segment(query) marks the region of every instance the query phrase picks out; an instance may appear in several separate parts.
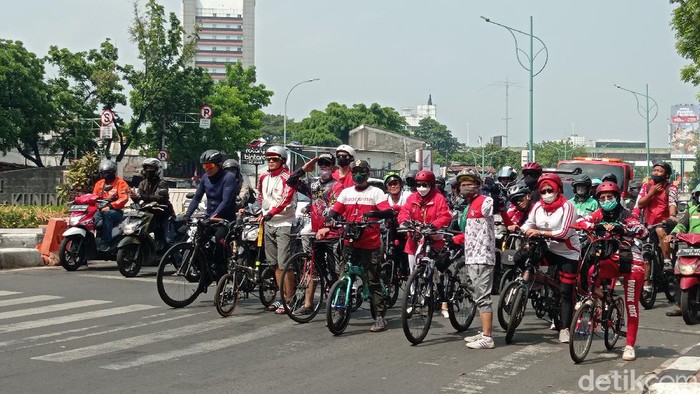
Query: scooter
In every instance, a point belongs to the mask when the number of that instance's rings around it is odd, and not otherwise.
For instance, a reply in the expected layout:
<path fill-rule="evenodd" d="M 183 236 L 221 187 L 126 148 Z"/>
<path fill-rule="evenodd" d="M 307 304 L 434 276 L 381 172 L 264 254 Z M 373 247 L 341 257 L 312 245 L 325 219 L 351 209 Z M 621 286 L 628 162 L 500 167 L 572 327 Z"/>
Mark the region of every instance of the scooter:
<path fill-rule="evenodd" d="M 674 268 L 674 273 L 677 277 L 679 282 L 679 288 L 681 292 L 680 301 L 680 306 L 683 318 L 686 323 L 690 325 L 698 323 L 699 319 L 698 314 L 700 311 L 700 234 L 688 233 L 678 233 L 675 252 L 676 260 Z"/>
<path fill-rule="evenodd" d="M 117 246 L 121 237 L 119 223 L 115 223 L 114 227 L 110 229 L 101 229 L 101 222 L 95 223 L 94 217 L 97 212 L 116 198 L 102 199 L 96 194 L 85 194 L 75 198 L 69 209 L 69 228 L 62 234 L 63 238 L 59 248 L 59 261 L 65 270 L 74 271 L 83 265 L 87 265 L 88 260 L 94 259 L 105 260 L 116 260 Z M 112 231 L 112 240 L 105 251 L 100 251 L 101 231 Z M 110 191 L 112 186 L 108 184 L 103 191 Z"/>

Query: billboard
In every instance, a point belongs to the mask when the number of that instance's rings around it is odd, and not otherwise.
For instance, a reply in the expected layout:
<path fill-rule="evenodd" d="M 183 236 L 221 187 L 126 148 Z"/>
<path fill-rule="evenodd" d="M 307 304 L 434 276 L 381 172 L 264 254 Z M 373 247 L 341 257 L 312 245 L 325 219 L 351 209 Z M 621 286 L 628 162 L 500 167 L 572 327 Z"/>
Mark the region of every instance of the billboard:
<path fill-rule="evenodd" d="M 684 105 L 672 105 L 671 107 L 670 155 L 672 159 L 695 159 L 699 146 L 698 131 L 699 125 L 698 120 L 700 113 L 700 109 L 697 104 L 688 104 Z"/>

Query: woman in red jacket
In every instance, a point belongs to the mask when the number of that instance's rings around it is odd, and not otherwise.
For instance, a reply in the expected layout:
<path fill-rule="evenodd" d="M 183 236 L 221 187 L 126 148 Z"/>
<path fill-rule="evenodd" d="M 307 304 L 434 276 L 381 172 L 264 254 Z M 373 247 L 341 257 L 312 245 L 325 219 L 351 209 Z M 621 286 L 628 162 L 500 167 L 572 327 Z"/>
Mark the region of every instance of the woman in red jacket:
<path fill-rule="evenodd" d="M 450 222 L 452 217 L 446 200 L 443 195 L 435 186 L 435 176 L 432 171 L 422 170 L 415 175 L 415 179 L 416 191 L 409 196 L 405 204 L 402 206 L 398 216 L 398 222 L 402 224 L 408 221 L 416 221 L 430 224 L 436 228 L 441 228 L 447 226 Z M 408 256 L 409 267 L 411 274 L 414 270 L 416 261 L 415 253 L 417 248 L 416 242 L 410 237 L 407 237 L 406 245 L 404 250 Z M 444 241 L 438 240 L 432 244 L 435 250 L 440 250 L 444 245 Z M 444 316 L 448 318 L 447 311 L 447 306 L 445 302 L 442 307 Z"/>

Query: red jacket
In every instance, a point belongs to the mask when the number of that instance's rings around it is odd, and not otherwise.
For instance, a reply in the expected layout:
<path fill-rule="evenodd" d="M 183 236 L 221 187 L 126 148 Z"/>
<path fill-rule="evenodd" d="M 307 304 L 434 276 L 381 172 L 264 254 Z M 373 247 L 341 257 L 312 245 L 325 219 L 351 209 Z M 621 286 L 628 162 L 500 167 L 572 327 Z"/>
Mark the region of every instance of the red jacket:
<path fill-rule="evenodd" d="M 450 222 L 452 217 L 447 202 L 441 193 L 436 193 L 434 188 L 425 198 L 421 197 L 419 193 L 415 192 L 410 196 L 402 207 L 397 218 L 399 223 L 410 220 L 418 221 L 424 223 L 431 223 L 437 228 L 446 227 Z M 411 237 L 407 237 L 406 247 L 404 251 L 409 254 L 415 254 L 417 246 Z M 433 248 L 438 249 L 442 248 L 445 243 L 441 239 L 433 243 Z"/>

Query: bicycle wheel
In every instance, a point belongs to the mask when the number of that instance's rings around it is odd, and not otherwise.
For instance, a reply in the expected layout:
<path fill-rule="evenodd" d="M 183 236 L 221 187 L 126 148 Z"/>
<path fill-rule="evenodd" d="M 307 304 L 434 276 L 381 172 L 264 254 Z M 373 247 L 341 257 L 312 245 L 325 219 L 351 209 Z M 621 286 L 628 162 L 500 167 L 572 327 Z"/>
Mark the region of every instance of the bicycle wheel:
<path fill-rule="evenodd" d="M 570 329 L 570 334 L 569 349 L 572 360 L 577 364 L 584 361 L 591 347 L 594 334 L 596 323 L 593 301 L 589 299 L 582 304 L 573 317 Z"/>
<path fill-rule="evenodd" d="M 515 280 L 517 276 L 517 273 L 515 268 L 508 268 L 503 274 L 501 277 L 499 287 L 499 294 L 502 295 L 506 285 Z"/>
<path fill-rule="evenodd" d="M 348 298 L 348 291 L 349 283 L 348 279 L 344 278 L 339 280 L 331 287 L 326 307 L 326 314 L 327 326 L 330 332 L 335 335 L 339 335 L 342 334 L 348 325 L 350 320 L 351 310 L 351 302 Z"/>
<path fill-rule="evenodd" d="M 238 303 L 240 294 L 239 290 L 240 278 L 241 273 L 236 271 L 231 274 L 226 274 L 221 277 L 217 285 L 215 296 L 215 304 L 217 312 L 223 317 L 227 317 L 231 315 Z"/>
<path fill-rule="evenodd" d="M 522 287 L 518 287 L 515 291 L 513 298 L 512 306 L 505 338 L 507 344 L 511 344 L 512 340 L 515 330 L 519 325 L 524 315 L 526 309 L 527 301 L 526 290 Z"/>
<path fill-rule="evenodd" d="M 259 289 L 259 297 L 262 304 L 266 307 L 270 305 L 274 302 L 277 295 L 278 288 L 275 276 L 275 267 L 268 266 L 264 269 L 260 275 Z"/>
<path fill-rule="evenodd" d="M 462 285 L 458 280 L 454 283 L 456 288 L 454 292 L 448 300 L 448 312 L 450 322 L 453 328 L 459 332 L 467 330 L 470 326 L 475 316 L 477 307 L 465 285 Z"/>
<path fill-rule="evenodd" d="M 651 309 L 654 305 L 656 300 L 657 294 L 657 279 L 656 264 L 653 258 L 650 256 L 644 255 L 644 264 L 649 263 L 650 269 L 650 280 L 652 285 L 650 291 L 644 290 L 643 288 L 640 299 L 640 303 L 644 309 Z"/>
<path fill-rule="evenodd" d="M 610 310 L 605 312 L 606 316 L 604 319 L 604 339 L 605 345 L 608 350 L 612 350 L 615 346 L 625 325 L 625 306 L 622 297 L 617 297 L 613 305 L 606 303 L 606 308 L 610 308 Z"/>
<path fill-rule="evenodd" d="M 173 245 L 163 256 L 159 264 L 156 281 L 158 293 L 163 301 L 168 305 L 175 308 L 182 308 L 192 303 L 204 289 L 203 280 L 202 268 L 206 262 L 202 253 L 193 243 L 183 242 Z"/>
<path fill-rule="evenodd" d="M 351 290 L 351 308 L 352 312 L 358 311 L 363 302 L 363 298 L 362 296 L 364 283 L 363 283 L 358 275 L 353 283 L 353 287 Z"/>
<path fill-rule="evenodd" d="M 400 283 L 395 273 L 396 271 L 395 263 L 391 260 L 389 260 L 382 265 L 381 270 L 381 279 L 387 291 L 386 305 L 388 309 L 389 308 L 393 307 L 398 299 L 399 293 Z"/>
<path fill-rule="evenodd" d="M 429 330 L 435 305 L 434 294 L 434 286 L 432 281 L 428 281 L 425 274 L 425 267 L 423 266 L 416 269 L 409 278 L 404 294 L 401 314 L 403 331 L 407 339 L 414 345 L 421 343 L 426 336 Z"/>
<path fill-rule="evenodd" d="M 513 281 L 504 286 L 500 294 L 499 301 L 497 309 L 497 317 L 499 324 L 503 330 L 507 330 L 515 294 L 518 287 L 520 283 Z"/>
<path fill-rule="evenodd" d="M 281 285 L 280 295 L 286 314 L 294 321 L 300 323 L 306 323 L 310 321 L 317 315 L 320 310 L 325 291 L 325 279 L 321 273 L 317 264 L 311 260 L 312 257 L 310 253 L 303 252 L 292 256 L 285 265 L 281 278 L 282 287 Z M 290 300 L 286 298 L 285 279 L 290 275 L 294 275 L 294 292 Z M 310 311 L 303 314 L 294 314 L 298 311 L 305 305 L 305 301 L 307 294 L 312 297 Z"/>

